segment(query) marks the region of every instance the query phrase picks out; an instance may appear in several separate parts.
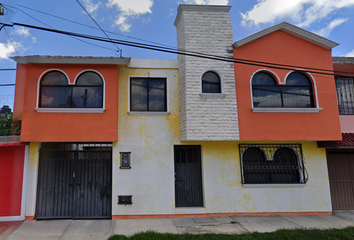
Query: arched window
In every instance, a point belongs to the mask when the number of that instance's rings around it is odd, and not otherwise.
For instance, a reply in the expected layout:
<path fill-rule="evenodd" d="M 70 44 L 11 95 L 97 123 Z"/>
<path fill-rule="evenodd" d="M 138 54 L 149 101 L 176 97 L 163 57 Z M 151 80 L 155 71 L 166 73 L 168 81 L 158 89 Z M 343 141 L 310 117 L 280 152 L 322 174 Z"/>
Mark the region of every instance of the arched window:
<path fill-rule="evenodd" d="M 263 165 L 267 163 L 267 158 L 264 152 L 261 148 L 255 146 L 251 146 L 245 149 L 242 155 L 243 169 L 243 179 L 244 183 L 252 184 L 269 182 L 269 175 L 266 170 L 259 167 L 260 166 L 265 166 Z"/>
<path fill-rule="evenodd" d="M 261 144 L 256 146 L 254 145 L 240 144 L 241 159 L 242 165 L 242 182 L 245 184 L 282 184 L 305 183 L 308 179 L 304 178 L 305 172 L 302 157 L 301 144 L 292 144 L 291 146 L 274 144 Z M 267 157 L 271 156 L 271 158 Z"/>
<path fill-rule="evenodd" d="M 47 72 L 43 77 L 41 81 L 40 90 L 40 97 L 39 106 L 43 108 L 66 108 L 71 106 L 71 88 L 68 84 L 68 80 L 66 76 L 62 72 L 56 71 Z"/>
<path fill-rule="evenodd" d="M 42 79 L 40 85 L 40 96 L 39 107 L 44 108 L 103 108 L 103 80 L 97 73 L 90 71 L 82 73 L 78 78 L 75 85 L 68 85 L 68 80 L 66 76 L 62 72 L 58 71 L 52 71 L 45 74 Z"/>
<path fill-rule="evenodd" d="M 276 83 L 275 79 L 269 74 L 265 72 L 258 72 L 253 76 L 252 81 L 253 106 L 256 107 L 262 107 L 266 108 L 275 107 L 282 107 L 281 92 L 279 87 Z"/>
<path fill-rule="evenodd" d="M 214 72 L 210 71 L 207 72 L 202 75 L 202 93 L 221 93 L 221 84 L 219 76 Z"/>
<path fill-rule="evenodd" d="M 298 72 L 294 72 L 288 75 L 285 85 L 277 85 L 275 79 L 269 74 L 265 72 L 258 72 L 253 76 L 252 81 L 252 87 L 253 105 L 254 107 L 275 108 L 314 108 L 312 85 L 310 81 L 307 76 L 302 73 Z"/>
<path fill-rule="evenodd" d="M 298 156 L 294 149 L 291 148 L 286 146 L 282 146 L 275 150 L 273 157 L 274 165 L 277 168 L 273 171 L 272 176 L 272 182 L 287 183 L 298 183 L 300 180 L 300 174 L 299 161 Z"/>
<path fill-rule="evenodd" d="M 305 74 L 298 72 L 293 72 L 289 74 L 286 80 L 286 84 L 282 90 L 283 97 L 284 107 L 295 108 L 310 108 L 314 107 L 313 93 L 312 89 L 312 85 L 309 79 Z"/>
<path fill-rule="evenodd" d="M 99 108 L 103 106 L 103 82 L 101 78 L 97 73 L 93 72 L 84 72 L 77 78 L 76 85 L 73 89 L 73 107 L 86 108 Z"/>

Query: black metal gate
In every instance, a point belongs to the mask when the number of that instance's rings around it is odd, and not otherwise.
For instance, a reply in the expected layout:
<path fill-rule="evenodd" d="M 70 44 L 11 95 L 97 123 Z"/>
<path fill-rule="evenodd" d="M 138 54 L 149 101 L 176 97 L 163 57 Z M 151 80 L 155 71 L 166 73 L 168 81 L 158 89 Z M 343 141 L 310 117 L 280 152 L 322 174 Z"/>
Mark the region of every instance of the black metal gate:
<path fill-rule="evenodd" d="M 175 201 L 176 207 L 202 207 L 203 205 L 202 176 L 201 171 L 201 146 L 183 145 L 175 145 L 174 148 L 175 174 Z"/>
<path fill-rule="evenodd" d="M 74 219 L 93 218 L 111 218 L 112 166 L 112 151 L 111 144 L 65 143 L 42 143 L 39 159 L 36 213 L 36 219 L 49 219 L 70 218 Z"/>

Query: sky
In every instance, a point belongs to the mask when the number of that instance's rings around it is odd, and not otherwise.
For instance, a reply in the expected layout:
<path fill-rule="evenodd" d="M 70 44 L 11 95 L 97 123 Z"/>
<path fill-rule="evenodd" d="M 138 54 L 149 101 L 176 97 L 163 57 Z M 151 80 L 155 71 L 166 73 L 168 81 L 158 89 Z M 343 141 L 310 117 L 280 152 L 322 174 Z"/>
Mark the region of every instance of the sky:
<path fill-rule="evenodd" d="M 105 33 L 113 39 L 176 47 L 176 30 L 174 24 L 179 4 L 189 4 L 232 5 L 230 12 L 235 42 L 261 30 L 279 23 L 285 21 L 327 38 L 340 44 L 331 51 L 333 56 L 354 56 L 354 0 L 214 0 L 59 0 L 44 1 L 40 0 L 0 0 L 5 8 L 5 14 L 0 17 L 0 23 L 10 24 L 14 22 L 102 37 L 106 37 Z M 16 63 L 9 57 L 14 56 L 41 55 L 81 56 L 120 56 L 118 49 L 122 50 L 122 57 L 174 59 L 178 57 L 173 54 L 154 51 L 84 39 L 80 39 L 56 33 L 17 26 L 11 27 L 5 26 L 0 32 L 0 69 L 7 68 L 16 68 Z M 105 32 L 101 31 L 101 27 Z"/>

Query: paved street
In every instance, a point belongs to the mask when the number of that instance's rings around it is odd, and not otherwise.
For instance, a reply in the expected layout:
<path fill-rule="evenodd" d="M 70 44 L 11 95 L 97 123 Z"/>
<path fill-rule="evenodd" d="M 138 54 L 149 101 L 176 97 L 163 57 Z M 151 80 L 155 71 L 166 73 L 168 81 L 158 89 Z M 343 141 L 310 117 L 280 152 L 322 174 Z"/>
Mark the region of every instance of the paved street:
<path fill-rule="evenodd" d="M 183 218 L 133 219 L 95 220 L 53 220 L 31 221 L 25 221 L 15 230 L 7 230 L 0 234 L 0 240 L 19 240 L 23 239 L 30 240 L 45 240 L 94 239 L 106 239 L 110 236 L 115 234 L 130 235 L 144 231 L 151 230 L 163 233 L 165 232 L 174 233 L 189 233 L 193 234 L 206 233 L 215 233 L 238 234 L 250 232 L 271 232 L 280 229 L 306 229 L 317 228 L 321 229 L 336 228 L 344 228 L 350 226 L 354 226 L 354 211 L 338 211 L 332 215 L 310 216 L 241 216 L 219 217 Z"/>

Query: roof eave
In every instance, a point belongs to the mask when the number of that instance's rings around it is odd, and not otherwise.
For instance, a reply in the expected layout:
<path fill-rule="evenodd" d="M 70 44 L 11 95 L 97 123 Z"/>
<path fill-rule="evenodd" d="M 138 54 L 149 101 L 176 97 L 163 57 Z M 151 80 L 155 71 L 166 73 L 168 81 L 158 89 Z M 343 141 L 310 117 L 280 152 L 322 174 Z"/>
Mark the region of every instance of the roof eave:
<path fill-rule="evenodd" d="M 339 44 L 333 41 L 318 35 L 306 30 L 293 25 L 286 22 L 281 23 L 273 26 L 260 31 L 256 33 L 237 41 L 233 44 L 233 47 L 237 48 L 249 43 L 262 37 L 279 30 L 287 33 L 304 40 L 312 43 L 328 50 L 330 50 L 334 47 L 338 46 Z"/>
<path fill-rule="evenodd" d="M 114 57 L 71 57 L 51 56 L 16 56 L 11 58 L 18 63 L 22 64 L 33 63 L 39 63 L 48 64 L 52 63 L 57 64 L 105 64 L 124 65 L 128 65 L 131 59 L 132 58 Z"/>

